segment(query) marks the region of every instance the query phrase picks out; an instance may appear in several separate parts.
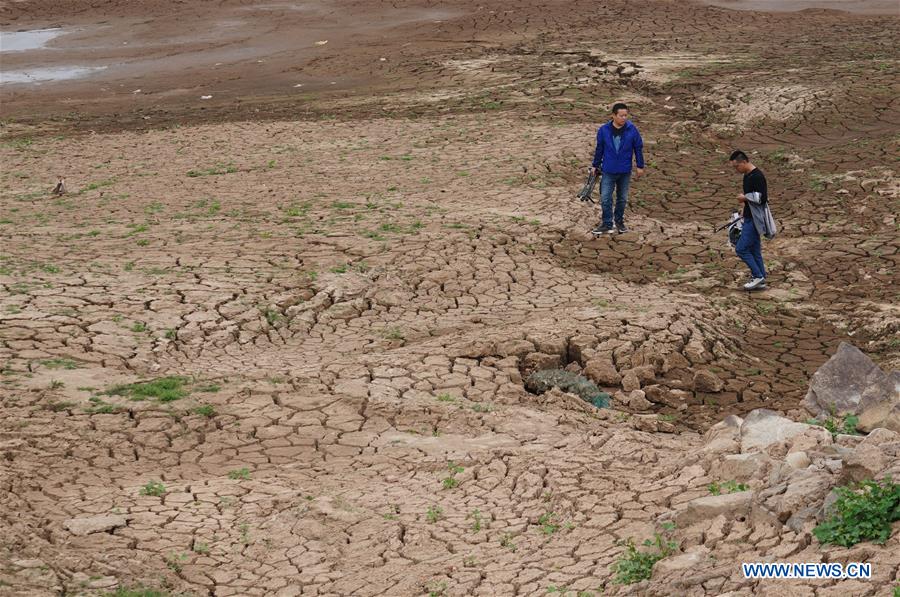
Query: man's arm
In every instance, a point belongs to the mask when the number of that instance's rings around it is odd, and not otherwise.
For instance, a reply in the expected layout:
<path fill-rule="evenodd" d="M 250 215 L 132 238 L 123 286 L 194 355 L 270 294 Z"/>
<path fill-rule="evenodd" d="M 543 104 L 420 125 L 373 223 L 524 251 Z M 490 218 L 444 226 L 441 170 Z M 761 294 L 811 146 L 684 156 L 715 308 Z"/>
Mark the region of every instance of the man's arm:
<path fill-rule="evenodd" d="M 636 137 L 634 145 L 634 153 L 635 157 L 636 165 L 639 170 L 643 170 L 645 167 L 643 152 L 643 141 L 640 134 L 636 129 Z"/>
<path fill-rule="evenodd" d="M 603 146 L 602 128 L 598 128 L 595 152 L 592 164 L 592 168 L 597 171 L 600 171 L 602 164 L 604 145 Z"/>

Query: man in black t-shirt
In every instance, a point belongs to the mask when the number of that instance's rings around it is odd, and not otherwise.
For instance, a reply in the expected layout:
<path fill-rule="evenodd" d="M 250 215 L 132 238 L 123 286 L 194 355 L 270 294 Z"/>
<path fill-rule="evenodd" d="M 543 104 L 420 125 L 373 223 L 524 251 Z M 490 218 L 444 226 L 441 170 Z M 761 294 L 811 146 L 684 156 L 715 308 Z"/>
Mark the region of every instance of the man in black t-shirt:
<path fill-rule="evenodd" d="M 743 206 L 743 224 L 740 237 L 735 248 L 737 254 L 749 267 L 751 274 L 751 280 L 742 286 L 746 290 L 760 290 L 766 288 L 766 270 L 763 262 L 761 236 L 775 233 L 766 229 L 765 210 L 768 200 L 766 179 L 762 171 L 753 165 L 743 151 L 734 151 L 728 159 L 737 172 L 743 174 L 743 192 L 738 195 L 738 200 Z"/>

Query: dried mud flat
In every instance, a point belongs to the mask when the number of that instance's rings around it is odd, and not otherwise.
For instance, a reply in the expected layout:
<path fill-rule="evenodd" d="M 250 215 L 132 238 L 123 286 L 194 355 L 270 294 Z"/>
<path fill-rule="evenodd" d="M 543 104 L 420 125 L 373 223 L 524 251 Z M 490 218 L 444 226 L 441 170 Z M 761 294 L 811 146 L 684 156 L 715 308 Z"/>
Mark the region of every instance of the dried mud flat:
<path fill-rule="evenodd" d="M 651 538 L 661 518 L 703 495 L 721 478 L 701 434 L 724 417 L 766 407 L 803 421 L 798 407 L 813 372 L 847 339 L 885 368 L 898 367 L 898 149 L 897 18 L 818 11 L 772 15 L 670 3 L 575 3 L 565 6 L 524 2 L 509 9 L 441 2 L 453 16 L 412 25 L 402 36 L 375 36 L 348 53 L 323 50 L 302 67 L 312 80 L 338 78 L 347 84 L 298 97 L 264 86 L 198 106 L 194 93 L 135 99 L 129 90 L 92 104 L 93 82 L 7 91 L 3 117 L 0 327 L 3 413 L 0 430 L 0 595 L 97 595 L 136 585 L 192 595 L 886 595 L 898 582 L 899 542 L 846 549 L 820 545 L 806 533 L 746 518 L 676 537 L 683 549 L 706 545 L 715 557 L 629 587 L 613 584 L 610 566 L 625 549 L 618 540 Z M 587 234 L 598 214 L 575 200 L 601 110 L 617 98 L 630 102 L 646 141 L 650 176 L 633 184 L 628 235 L 594 240 Z M 732 290 L 745 271 L 712 227 L 728 219 L 739 182 L 723 161 L 733 146 L 748 148 L 768 175 L 782 234 L 766 246 L 772 289 L 750 296 Z M 753 581 L 742 578 L 739 563 L 766 560 L 876 562 L 872 581 Z M 614 395 L 613 409 L 599 410 L 560 392 L 536 396 L 524 390 L 523 375 L 546 366 L 582 370 Z M 37 16 L 26 1 L 3 6 L 4 22 L 44 26 L 91 15 L 77 2 L 58 3 L 53 14 Z M 108 4 L 110 18 L 129 19 L 197 8 L 148 3 L 142 16 L 127 4 Z M 235 63 L 224 65 L 249 81 L 278 79 L 277 72 Z M 384 57 L 380 70 L 359 71 L 355 56 Z M 56 175 L 65 175 L 68 195 L 50 196 Z M 150 80 L 182 86 L 183 77 L 149 73 Z"/>

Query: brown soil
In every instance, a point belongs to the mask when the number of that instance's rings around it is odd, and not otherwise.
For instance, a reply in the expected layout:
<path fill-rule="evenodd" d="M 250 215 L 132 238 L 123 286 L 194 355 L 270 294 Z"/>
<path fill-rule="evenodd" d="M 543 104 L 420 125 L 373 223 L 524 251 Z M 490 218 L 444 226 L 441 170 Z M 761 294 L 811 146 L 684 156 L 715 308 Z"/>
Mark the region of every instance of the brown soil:
<path fill-rule="evenodd" d="M 4 417 L 0 421 L 0 589 L 16 595 L 91 594 L 139 584 L 200 595 L 543 595 L 553 588 L 615 595 L 609 566 L 622 550 L 616 539 L 648 537 L 654 519 L 675 503 L 704 493 L 709 479 L 680 472 L 709 424 L 763 406 L 796 416 L 810 376 L 844 339 L 853 342 L 886 368 L 898 366 L 898 149 L 897 18 L 821 11 L 766 13 L 666 2 L 521 2 L 511 8 L 473 3 L 102 2 L 25 0 L 0 4 L 3 31 L 61 26 L 72 31 L 43 50 L 3 54 L 4 72 L 64 66 L 108 67 L 80 80 L 2 86 L 0 329 Z M 647 144 L 648 177 L 633 183 L 627 236 L 592 239 L 597 209 L 575 201 L 604 109 L 618 98 L 629 102 Z M 734 289 L 747 272 L 712 227 L 728 220 L 740 182 L 724 160 L 732 147 L 746 148 L 767 175 L 781 235 L 764 247 L 772 289 L 752 296 Z M 599 362 L 641 386 L 653 407 L 635 413 L 614 381 L 600 383 L 614 395 L 614 412 L 526 393 L 521 379 L 537 366 L 585 367 Z M 182 375 L 185 395 L 170 401 L 109 393 L 114 385 Z M 778 594 L 779 584 L 744 580 L 736 563 L 719 584 L 693 586 L 691 594 Z M 75 536 L 63 522 L 103 513 L 127 519 L 104 532 Z M 842 583 L 820 582 L 803 594 L 838 594 Z M 140 494 L 151 479 L 165 484 L 164 496 Z M 65 177 L 68 195 L 50 196 L 58 175 Z"/>

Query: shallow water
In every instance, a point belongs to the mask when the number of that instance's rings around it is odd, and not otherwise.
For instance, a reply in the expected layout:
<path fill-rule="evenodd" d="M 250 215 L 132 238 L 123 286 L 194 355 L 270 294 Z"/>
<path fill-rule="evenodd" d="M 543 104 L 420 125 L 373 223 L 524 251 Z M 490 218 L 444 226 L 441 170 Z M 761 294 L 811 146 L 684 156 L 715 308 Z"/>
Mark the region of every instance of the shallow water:
<path fill-rule="evenodd" d="M 0 32 L 0 52 L 16 52 L 43 48 L 51 40 L 63 34 L 64 30 L 60 28 L 54 28 L 16 32 Z"/>
<path fill-rule="evenodd" d="M 38 68 L 25 70 L 0 73 L 0 85 L 15 84 L 48 82 L 68 80 L 79 78 L 107 68 L 106 66 L 95 67 L 73 66 Z"/>

